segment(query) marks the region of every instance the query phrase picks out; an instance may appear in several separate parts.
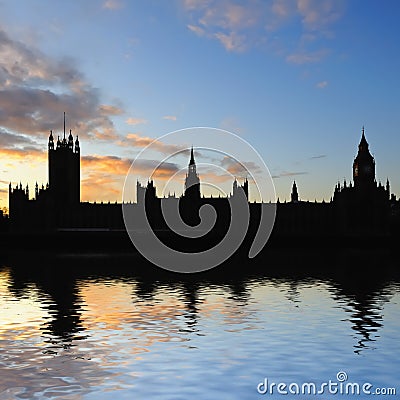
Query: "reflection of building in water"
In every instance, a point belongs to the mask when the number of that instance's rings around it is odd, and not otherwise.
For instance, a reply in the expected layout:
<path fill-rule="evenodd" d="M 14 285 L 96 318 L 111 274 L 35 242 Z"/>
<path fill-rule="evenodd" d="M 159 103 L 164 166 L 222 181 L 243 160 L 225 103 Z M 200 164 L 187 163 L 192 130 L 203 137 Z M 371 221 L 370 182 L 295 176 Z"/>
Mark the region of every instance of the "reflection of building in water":
<path fill-rule="evenodd" d="M 375 161 L 369 151 L 369 147 L 363 129 L 357 155 L 353 164 L 353 182 L 336 184 L 331 202 L 312 202 L 300 200 L 297 183 L 293 183 L 290 202 L 284 203 L 278 202 L 274 233 L 278 235 L 294 235 L 326 237 L 347 234 L 388 234 L 391 230 L 398 233 L 400 224 L 400 203 L 390 191 L 389 180 L 385 186 L 375 180 Z M 48 143 L 48 154 L 49 182 L 45 185 L 36 185 L 33 199 L 30 198 L 30 189 L 19 184 L 16 188 L 9 187 L 10 226 L 13 231 L 49 231 L 71 229 L 124 230 L 121 204 L 111 204 L 80 202 L 80 144 L 77 136 L 75 142 L 71 132 L 66 138 L 64 117 L 64 129 L 63 138 L 58 137 L 56 145 L 51 131 Z M 203 204 L 210 204 L 215 208 L 218 216 L 217 225 L 221 231 L 230 222 L 229 199 L 234 199 L 242 192 L 249 200 L 249 183 L 246 178 L 241 185 L 235 178 L 233 183 L 232 192 L 227 198 L 207 198 L 201 195 L 201 181 L 196 169 L 195 152 L 192 147 L 182 197 L 170 196 L 163 198 L 157 197 L 156 188 L 153 180 L 149 180 L 144 187 L 138 180 L 136 185 L 137 202 L 129 205 L 134 210 L 145 201 L 147 214 L 151 216 L 151 224 L 154 228 L 167 229 L 160 210 L 162 202 L 178 202 L 182 217 L 189 225 L 199 224 L 198 210 Z M 256 226 L 259 220 L 261 203 L 248 203 L 251 217 L 250 223 Z"/>
<path fill-rule="evenodd" d="M 354 352 L 359 353 L 366 348 L 370 348 L 379 336 L 378 331 L 384 326 L 383 313 L 383 303 L 387 301 L 389 292 L 387 288 L 388 282 L 380 279 L 375 275 L 368 278 L 360 276 L 356 276 L 352 279 L 345 280 L 336 283 L 335 293 L 333 297 L 336 302 L 340 304 L 349 317 L 344 320 L 349 321 L 354 332 L 357 343 L 354 347 Z"/>
<path fill-rule="evenodd" d="M 68 261 L 62 262 L 53 260 L 51 265 L 47 264 L 49 260 L 41 259 L 41 270 L 27 267 L 32 262 L 26 257 L 19 259 L 14 259 L 13 266 L 11 271 L 9 291 L 18 297 L 24 298 L 32 288 L 32 281 L 38 290 L 39 301 L 41 302 L 41 307 L 49 313 L 51 317 L 41 326 L 41 330 L 46 334 L 50 334 L 67 342 L 79 336 L 83 330 L 81 318 L 81 301 L 76 284 L 76 276 L 71 271 L 71 267 Z M 53 267 L 56 261 L 58 265 L 56 272 Z"/>

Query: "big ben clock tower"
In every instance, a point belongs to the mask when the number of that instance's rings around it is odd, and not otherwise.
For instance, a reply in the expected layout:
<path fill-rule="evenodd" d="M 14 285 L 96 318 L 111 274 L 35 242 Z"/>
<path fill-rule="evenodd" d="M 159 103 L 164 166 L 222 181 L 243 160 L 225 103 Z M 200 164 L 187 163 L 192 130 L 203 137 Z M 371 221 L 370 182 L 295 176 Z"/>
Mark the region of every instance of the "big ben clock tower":
<path fill-rule="evenodd" d="M 360 143 L 358 147 L 358 153 L 353 163 L 353 176 L 354 184 L 356 188 L 365 188 L 375 186 L 375 161 L 372 155 L 370 154 L 368 142 L 366 140 L 363 126 L 362 133 L 362 137 Z"/>

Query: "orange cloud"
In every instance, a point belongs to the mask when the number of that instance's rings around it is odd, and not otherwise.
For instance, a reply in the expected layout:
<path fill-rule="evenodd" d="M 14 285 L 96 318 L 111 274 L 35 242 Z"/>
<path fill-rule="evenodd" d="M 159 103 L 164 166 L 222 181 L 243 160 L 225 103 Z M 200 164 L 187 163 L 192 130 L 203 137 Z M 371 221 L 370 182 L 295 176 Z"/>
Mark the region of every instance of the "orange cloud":
<path fill-rule="evenodd" d="M 134 125 L 143 124 L 147 123 L 147 120 L 142 118 L 137 118 L 129 117 L 125 122 L 130 125 Z"/>
<path fill-rule="evenodd" d="M 88 170 L 95 170 L 101 172 L 105 172 L 109 174 L 118 175 L 126 175 L 131 164 L 132 161 L 116 156 L 87 155 L 89 156 L 81 156 L 81 164 L 82 168 L 88 168 Z"/>
<path fill-rule="evenodd" d="M 120 201 L 126 176 L 131 166 L 132 160 L 115 156 L 90 155 L 81 157 L 81 164 L 83 177 L 82 182 L 82 201 Z M 176 164 L 167 162 L 161 163 L 157 160 L 137 160 L 134 165 L 134 169 L 130 172 L 135 176 L 147 179 L 151 177 L 155 179 L 167 180 L 180 169 Z"/>
<path fill-rule="evenodd" d="M 113 202 L 121 200 L 123 184 L 131 163 L 130 160 L 121 158 L 116 156 L 89 155 L 91 156 L 81 156 L 81 165 L 83 177 L 81 187 L 82 192 L 81 201 L 98 201 L 111 201 Z"/>
<path fill-rule="evenodd" d="M 128 133 L 126 137 L 131 144 L 133 144 L 138 147 L 145 147 L 152 143 L 154 140 L 153 138 L 140 136 L 140 134 L 138 133 Z"/>
<path fill-rule="evenodd" d="M 90 173 L 90 174 L 82 180 L 81 189 L 82 192 L 81 199 L 84 202 L 88 201 L 91 202 L 120 202 L 122 195 L 122 189 L 124 180 L 119 177 L 113 176 L 105 176 L 99 172 Z"/>
<path fill-rule="evenodd" d="M 40 150 L 36 148 L 30 148 L 24 147 L 26 148 L 0 148 L 0 157 L 9 159 L 18 160 L 33 160 L 42 162 L 43 161 L 47 161 L 47 152 Z"/>
<path fill-rule="evenodd" d="M 189 149 L 182 145 L 176 145 L 164 143 L 160 140 L 140 135 L 140 132 L 136 133 L 129 133 L 124 140 L 121 140 L 116 143 L 122 146 L 132 146 L 142 148 L 146 147 L 150 145 L 152 150 L 157 151 L 163 154 L 170 155 L 180 152 L 184 154 L 189 154 Z"/>
<path fill-rule="evenodd" d="M 99 110 L 102 115 L 120 115 L 124 113 L 124 111 L 120 108 L 115 106 L 102 104 L 104 105 L 102 105 L 99 106 Z"/>

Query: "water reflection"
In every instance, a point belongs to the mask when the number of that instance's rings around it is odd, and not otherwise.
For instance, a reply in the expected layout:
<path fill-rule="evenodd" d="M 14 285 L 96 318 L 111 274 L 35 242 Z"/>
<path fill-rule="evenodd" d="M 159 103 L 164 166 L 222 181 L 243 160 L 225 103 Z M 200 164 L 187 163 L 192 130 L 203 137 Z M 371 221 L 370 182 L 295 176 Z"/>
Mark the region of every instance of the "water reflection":
<path fill-rule="evenodd" d="M 102 256 L 92 257 L 64 256 L 42 257 L 40 266 L 33 267 L 29 256 L 8 258 L 1 272 L 3 312 L 10 313 L 10 321 L 2 317 L 0 360 L 0 372 L 3 379 L 0 388 L 7 398 L 30 398 L 36 396 L 86 395 L 96 388 L 104 394 L 114 390 L 133 390 L 135 380 L 144 381 L 157 370 L 159 379 L 183 379 L 187 388 L 192 377 L 178 373 L 176 368 L 199 368 L 196 373 L 220 365 L 219 369 L 233 371 L 234 365 L 246 365 L 246 358 L 252 361 L 251 368 L 256 368 L 259 359 L 250 355 L 264 345 L 271 352 L 270 343 L 285 344 L 282 326 L 306 346 L 314 341 L 308 325 L 332 324 L 326 345 L 335 344 L 337 334 L 345 332 L 352 340 L 353 353 L 357 355 L 379 348 L 379 331 L 385 327 L 384 308 L 399 291 L 399 276 L 390 253 L 362 253 L 349 250 L 328 258 L 320 253 L 271 253 L 268 262 L 256 259 L 252 269 L 238 270 L 232 265 L 197 275 L 180 275 L 152 268 L 129 256 Z M 246 349 L 233 356 L 222 352 L 226 345 L 235 348 L 239 333 L 247 336 Z M 19 326 L 12 320 L 17 312 L 23 314 Z M 197 353 L 185 353 L 199 350 L 208 354 L 207 362 Z M 36 309 L 29 316 L 25 301 Z M 172 393 L 159 392 L 165 398 L 174 398 Z M 376 270 L 367 272 L 371 264 Z"/>
<path fill-rule="evenodd" d="M 44 333 L 61 339 L 65 341 L 69 341 L 73 338 L 77 338 L 82 329 L 80 317 L 82 301 L 79 295 L 79 289 L 76 282 L 77 276 L 70 273 L 68 269 L 64 269 L 56 264 L 42 265 L 38 267 L 25 266 L 27 264 L 19 265 L 20 262 L 24 263 L 27 261 L 19 259 L 10 272 L 10 276 L 8 290 L 18 299 L 22 298 L 29 295 L 32 284 L 37 290 L 41 307 L 47 311 L 51 317 L 47 323 L 41 327 Z"/>
<path fill-rule="evenodd" d="M 175 294 L 185 307 L 184 318 L 189 329 L 196 325 L 199 303 L 203 302 L 204 298 L 199 297 L 199 287 L 214 288 L 224 287 L 228 294 L 226 298 L 232 300 L 239 307 L 247 306 L 253 284 L 266 281 L 278 286 L 284 284 L 285 298 L 296 304 L 301 302 L 299 288 L 305 284 L 313 285 L 317 282 L 327 282 L 333 300 L 349 315 L 342 320 L 350 322 L 358 337 L 355 347 L 356 351 L 368 346 L 368 342 L 375 340 L 376 333 L 383 324 L 382 308 L 384 303 L 388 301 L 396 287 L 394 283 L 399 282 L 399 274 L 391 264 L 391 258 L 384 260 L 387 264 L 382 263 L 382 255 L 368 254 L 363 257 L 358 252 L 341 255 L 339 264 L 331 263 L 329 271 L 316 270 L 315 265 L 311 264 L 300 269 L 287 268 L 291 263 L 291 258 L 276 255 L 273 271 L 262 270 L 234 273 L 225 269 L 218 272 L 192 275 L 180 275 L 152 269 L 151 274 L 140 271 L 129 271 L 124 267 L 132 263 L 130 259 L 116 256 L 91 258 L 89 268 L 87 258 L 69 257 L 43 258 L 40 267 L 32 267 L 25 257 L 13 258 L 10 270 L 7 289 L 17 300 L 29 296 L 33 285 L 37 289 L 42 309 L 47 311 L 50 317 L 41 329 L 46 334 L 66 341 L 85 337 L 81 319 L 82 309 L 85 305 L 80 294 L 81 282 L 108 282 L 112 287 L 117 280 L 125 282 L 132 286 L 132 303 L 152 304 L 157 302 L 156 296 L 160 287 Z M 379 271 L 368 272 L 369 263 L 382 266 Z M 362 269 L 355 267 L 354 261 L 362 265 Z"/>

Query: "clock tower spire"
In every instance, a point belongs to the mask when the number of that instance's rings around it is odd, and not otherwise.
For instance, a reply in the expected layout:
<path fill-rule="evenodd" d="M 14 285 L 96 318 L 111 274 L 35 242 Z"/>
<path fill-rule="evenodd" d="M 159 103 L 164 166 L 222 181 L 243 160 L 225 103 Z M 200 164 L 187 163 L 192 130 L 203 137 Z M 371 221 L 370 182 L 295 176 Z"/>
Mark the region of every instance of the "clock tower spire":
<path fill-rule="evenodd" d="M 358 148 L 358 153 L 353 163 L 353 178 L 355 187 L 363 188 L 369 187 L 375 184 L 375 161 L 369 150 L 369 146 L 365 136 L 364 126 L 362 129 L 362 136 Z"/>
<path fill-rule="evenodd" d="M 196 165 L 194 157 L 194 151 L 192 146 L 191 151 L 191 155 L 188 167 L 188 172 L 186 176 L 185 183 L 185 197 L 189 198 L 193 200 L 197 200 L 200 199 L 200 180 L 196 170 Z"/>

